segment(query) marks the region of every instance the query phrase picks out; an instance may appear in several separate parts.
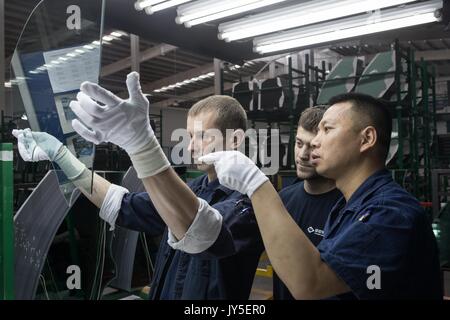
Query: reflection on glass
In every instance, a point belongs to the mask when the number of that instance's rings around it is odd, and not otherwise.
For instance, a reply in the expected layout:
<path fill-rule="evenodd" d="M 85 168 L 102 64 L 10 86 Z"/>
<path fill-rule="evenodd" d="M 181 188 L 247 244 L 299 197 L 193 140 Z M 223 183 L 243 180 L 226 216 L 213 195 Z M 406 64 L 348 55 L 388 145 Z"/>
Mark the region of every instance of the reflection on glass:
<path fill-rule="evenodd" d="M 75 117 L 69 106 L 70 102 L 75 99 L 82 82 L 87 81 L 98 83 L 101 58 L 101 48 L 102 0 L 44 0 L 39 3 L 33 11 L 24 27 L 11 62 L 11 70 L 14 114 L 21 114 L 25 112 L 28 120 L 28 126 L 33 131 L 47 132 L 59 140 L 82 162 L 89 168 L 92 168 L 94 156 L 94 145 L 80 137 L 72 128 L 71 121 Z M 68 202 L 77 181 L 70 181 L 57 165 L 53 164 L 58 176 L 61 189 Z M 83 185 L 90 188 L 92 176 L 83 175 Z"/>

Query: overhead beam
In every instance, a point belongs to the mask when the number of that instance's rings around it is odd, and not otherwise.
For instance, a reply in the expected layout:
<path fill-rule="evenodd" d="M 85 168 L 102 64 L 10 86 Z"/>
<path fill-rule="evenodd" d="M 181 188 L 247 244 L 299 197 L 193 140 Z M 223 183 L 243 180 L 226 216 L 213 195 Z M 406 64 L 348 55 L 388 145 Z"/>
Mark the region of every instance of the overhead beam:
<path fill-rule="evenodd" d="M 436 82 L 439 82 L 450 81 L 450 76 L 441 76 L 443 77 L 438 77 L 436 78 Z"/>
<path fill-rule="evenodd" d="M 427 61 L 441 61 L 450 60 L 450 49 L 445 49 L 443 50 L 438 50 L 420 51 L 416 51 L 415 54 L 416 61 L 420 61 L 422 57 L 423 59 Z"/>
<path fill-rule="evenodd" d="M 143 51 L 140 54 L 140 61 L 141 63 L 159 56 L 171 51 L 172 51 L 178 48 L 171 45 L 165 44 L 158 45 Z M 132 62 L 130 57 L 128 57 L 108 65 L 102 68 L 101 76 L 104 77 L 115 73 L 121 70 L 131 67 Z"/>
<path fill-rule="evenodd" d="M 160 108 L 169 107 L 178 102 L 185 101 L 189 101 L 194 100 L 215 94 L 215 86 L 211 86 L 206 88 L 191 92 L 185 95 L 179 96 L 175 98 L 172 98 L 157 102 L 150 105 L 152 107 L 156 107 Z M 224 82 L 223 87 L 223 91 L 227 91 L 232 89 L 233 83 L 231 82 Z M 268 71 L 260 73 L 260 77 L 263 79 L 267 79 L 269 75 Z"/>
<path fill-rule="evenodd" d="M 151 92 L 156 89 L 182 81 L 189 79 L 214 71 L 214 66 L 213 62 L 208 64 L 202 65 L 173 75 L 153 82 L 141 85 L 143 92 Z"/>
<path fill-rule="evenodd" d="M 106 81 L 107 82 L 103 81 L 100 84 L 105 88 L 111 91 L 115 92 L 122 91 L 124 90 L 124 86 L 118 85 L 113 84 Z"/>
<path fill-rule="evenodd" d="M 189 93 L 189 95 L 186 95 L 161 101 L 156 103 L 151 104 L 150 107 L 154 107 L 161 108 L 169 107 L 179 102 L 184 101 L 189 101 L 194 100 L 205 97 L 211 95 L 215 94 L 215 88 L 216 87 L 212 86 L 207 88 L 202 89 Z M 223 87 L 224 91 L 229 90 L 231 89 L 233 84 L 231 83 L 224 83 Z"/>
<path fill-rule="evenodd" d="M 178 59 L 174 60 L 173 58 L 161 57 L 162 56 L 158 57 L 158 61 L 161 61 L 168 62 L 173 65 L 175 63 L 178 65 L 183 65 L 192 68 L 194 68 L 198 66 L 198 63 L 186 62 L 188 61 Z"/>

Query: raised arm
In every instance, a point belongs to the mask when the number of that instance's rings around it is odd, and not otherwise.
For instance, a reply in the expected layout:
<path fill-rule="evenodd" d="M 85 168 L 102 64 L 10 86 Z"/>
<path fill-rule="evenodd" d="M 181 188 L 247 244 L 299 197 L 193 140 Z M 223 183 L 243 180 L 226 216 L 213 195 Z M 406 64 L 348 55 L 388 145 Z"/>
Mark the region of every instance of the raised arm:
<path fill-rule="evenodd" d="M 56 163 L 66 175 L 80 190 L 90 201 L 100 208 L 111 185 L 111 183 L 94 173 L 94 179 L 91 193 L 91 178 L 92 172 L 80 161 L 72 154 L 68 148 L 63 145 L 59 140 L 47 133 L 39 132 L 33 132 L 29 129 L 23 130 L 13 130 L 13 134 L 18 140 L 18 147 L 20 155 L 24 160 L 33 162 L 45 160 L 52 161 Z"/>
<path fill-rule="evenodd" d="M 224 151 L 210 154 L 200 158 L 201 162 L 214 163 L 220 183 L 227 187 L 248 195 L 251 199 L 260 231 L 262 236 L 266 251 L 273 266 L 279 276 L 289 289 L 292 295 L 297 299 L 321 299 L 349 291 L 347 285 L 321 260 L 319 252 L 297 225 L 286 210 L 276 191 L 266 177 L 251 160 L 241 153 L 236 151 Z"/>
<path fill-rule="evenodd" d="M 111 142 L 121 147 L 127 152 L 155 207 L 163 220 L 169 228 L 174 239 L 175 247 L 194 253 L 206 249 L 214 240 L 206 241 L 190 228 L 195 220 L 204 221 L 209 225 L 209 231 L 214 234 L 218 234 L 220 230 L 222 217 L 218 211 L 210 207 L 204 200 L 198 198 L 178 176 L 170 166 L 170 164 L 156 138 L 149 122 L 149 103 L 146 97 L 142 94 L 138 73 L 133 72 L 128 75 L 126 82 L 129 93 L 129 98 L 124 100 L 96 84 L 88 82 L 81 84 L 81 91 L 77 96 L 77 101 L 72 101 L 70 107 L 82 122 L 77 119 L 73 120 L 72 124 L 74 129 L 87 140 L 97 144 L 103 142 Z M 188 239 L 193 239 L 197 244 L 192 247 L 184 246 Z"/>

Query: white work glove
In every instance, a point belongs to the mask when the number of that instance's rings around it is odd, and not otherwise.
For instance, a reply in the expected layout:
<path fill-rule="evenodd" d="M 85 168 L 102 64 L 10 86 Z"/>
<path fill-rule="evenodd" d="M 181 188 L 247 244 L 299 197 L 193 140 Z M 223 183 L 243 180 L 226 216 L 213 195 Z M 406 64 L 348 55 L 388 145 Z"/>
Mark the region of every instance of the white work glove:
<path fill-rule="evenodd" d="M 21 156 L 24 161 L 30 161 L 34 162 L 38 161 L 47 160 L 55 162 L 63 171 L 70 180 L 77 179 L 87 167 L 75 157 L 58 139 L 47 133 L 43 132 L 32 132 L 29 128 L 22 130 L 13 130 L 12 134 L 18 139 L 18 149 Z"/>
<path fill-rule="evenodd" d="M 267 177 L 252 161 L 242 153 L 238 151 L 220 151 L 205 155 L 199 158 L 199 161 L 209 164 L 214 164 L 219 182 L 226 187 L 247 195 L 250 198 L 255 191 L 265 182 L 269 180 Z"/>
<path fill-rule="evenodd" d="M 137 71 L 127 75 L 126 83 L 130 98 L 124 100 L 96 84 L 89 82 L 83 82 L 80 88 L 81 92 L 77 96 L 77 100 L 70 103 L 71 109 L 83 123 L 76 119 L 71 122 L 75 131 L 87 140 L 97 144 L 104 142 L 111 142 L 121 147 L 129 154 L 139 178 L 143 178 L 154 175 L 168 168 L 170 164 L 163 152 L 150 125 L 149 118 L 149 102 L 142 92 Z M 102 106 L 95 101 L 101 102 Z"/>
<path fill-rule="evenodd" d="M 60 141 L 54 137 L 46 133 L 38 132 L 32 132 L 29 128 L 22 130 L 13 130 L 12 133 L 18 140 L 18 149 L 20 154 L 24 161 L 29 161 L 34 162 L 46 160 L 53 161 L 62 145 Z"/>

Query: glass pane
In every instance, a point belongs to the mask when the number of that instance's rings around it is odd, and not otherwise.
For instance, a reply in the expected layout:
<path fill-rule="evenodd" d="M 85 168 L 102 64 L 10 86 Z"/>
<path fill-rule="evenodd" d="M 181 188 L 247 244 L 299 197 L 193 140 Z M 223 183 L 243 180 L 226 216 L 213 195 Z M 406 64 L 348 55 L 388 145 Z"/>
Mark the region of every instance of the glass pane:
<path fill-rule="evenodd" d="M 37 5 L 28 19 L 20 37 L 11 62 L 11 80 L 13 95 L 13 110 L 15 115 L 24 115 L 23 119 L 27 119 L 29 128 L 33 131 L 47 132 L 61 141 L 74 155 L 88 167 L 92 168 L 95 150 L 93 144 L 85 140 L 74 132 L 70 122 L 75 116 L 69 107 L 69 102 L 75 98 L 82 82 L 87 81 L 98 83 L 100 69 L 103 14 L 102 5 L 105 0 L 44 0 Z M 53 166 L 57 173 L 61 189 L 68 203 L 75 186 L 54 162 Z M 92 176 L 82 178 L 86 181 L 82 184 L 88 186 L 90 190 Z"/>

